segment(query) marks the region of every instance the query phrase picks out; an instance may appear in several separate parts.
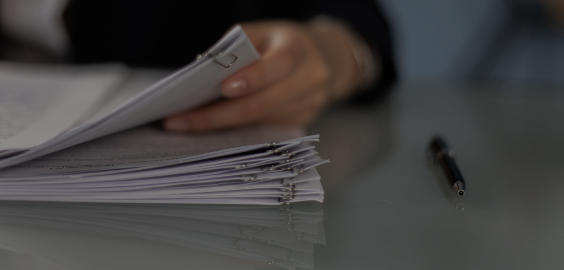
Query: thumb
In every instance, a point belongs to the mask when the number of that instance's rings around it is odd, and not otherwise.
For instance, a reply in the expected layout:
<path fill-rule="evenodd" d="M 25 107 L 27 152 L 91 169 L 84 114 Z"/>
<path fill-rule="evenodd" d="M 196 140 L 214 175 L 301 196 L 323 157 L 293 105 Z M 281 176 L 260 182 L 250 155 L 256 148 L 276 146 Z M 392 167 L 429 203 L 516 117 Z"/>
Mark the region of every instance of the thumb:
<path fill-rule="evenodd" d="M 243 30 L 253 45 L 257 50 L 261 55 L 268 49 L 268 45 L 270 37 L 270 33 L 267 27 L 259 23 L 246 23 L 241 25 Z"/>

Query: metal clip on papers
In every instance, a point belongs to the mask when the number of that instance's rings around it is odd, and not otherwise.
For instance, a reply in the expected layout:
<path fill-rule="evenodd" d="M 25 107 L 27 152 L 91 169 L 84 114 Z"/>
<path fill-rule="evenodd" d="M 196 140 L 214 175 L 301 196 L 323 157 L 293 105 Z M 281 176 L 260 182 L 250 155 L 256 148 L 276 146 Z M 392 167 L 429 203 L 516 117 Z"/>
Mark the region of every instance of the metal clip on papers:
<path fill-rule="evenodd" d="M 290 204 L 293 199 L 294 199 L 295 195 L 296 194 L 292 191 L 291 193 L 285 194 L 279 198 L 279 202 L 285 204 Z"/>
<path fill-rule="evenodd" d="M 230 55 L 235 58 L 230 62 L 231 63 L 225 64 L 219 61 L 219 58 L 222 56 L 223 52 L 219 52 L 216 56 L 214 56 L 209 52 L 205 52 L 205 53 L 197 55 L 196 60 L 198 61 L 203 58 L 206 57 L 213 57 L 213 60 L 217 63 L 225 68 L 229 68 L 230 67 L 238 60 L 238 56 L 235 55 L 231 53 Z"/>
<path fill-rule="evenodd" d="M 285 183 L 284 179 L 282 179 L 281 182 L 281 184 L 286 187 L 284 187 L 280 190 L 283 192 L 287 192 L 289 193 L 285 193 L 279 198 L 279 202 L 284 204 L 289 205 L 294 198 L 295 196 L 295 184 L 291 183 Z M 293 179 L 293 178 L 294 177 L 290 178 Z"/>

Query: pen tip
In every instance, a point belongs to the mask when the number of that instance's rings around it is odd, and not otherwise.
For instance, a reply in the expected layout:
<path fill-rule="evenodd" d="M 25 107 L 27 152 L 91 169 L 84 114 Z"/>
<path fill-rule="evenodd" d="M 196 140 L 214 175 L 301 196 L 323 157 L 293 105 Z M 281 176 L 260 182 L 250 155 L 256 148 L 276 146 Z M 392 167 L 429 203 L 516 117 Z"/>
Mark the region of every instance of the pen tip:
<path fill-rule="evenodd" d="M 458 195 L 463 196 L 465 193 L 465 185 L 462 181 L 458 181 L 454 183 L 453 188 L 457 193 Z"/>

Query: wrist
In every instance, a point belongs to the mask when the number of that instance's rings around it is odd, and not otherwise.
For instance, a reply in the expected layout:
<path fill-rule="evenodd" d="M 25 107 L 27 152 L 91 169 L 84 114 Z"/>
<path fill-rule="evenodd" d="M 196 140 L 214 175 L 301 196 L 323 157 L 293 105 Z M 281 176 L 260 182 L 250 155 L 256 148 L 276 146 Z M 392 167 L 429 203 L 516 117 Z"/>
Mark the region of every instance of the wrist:
<path fill-rule="evenodd" d="M 331 73 L 331 77 L 327 87 L 332 101 L 341 100 L 351 95 L 361 87 L 362 83 L 363 65 L 364 67 L 363 58 L 355 50 L 355 43 L 354 39 L 347 30 L 340 25 L 321 18 L 315 18 L 309 22 L 306 26 L 324 59 Z"/>
<path fill-rule="evenodd" d="M 310 21 L 309 26 L 314 31 L 324 33 L 328 36 L 333 36 L 333 45 L 341 43 L 342 47 L 340 50 L 336 50 L 331 54 L 326 57 L 335 57 L 335 56 L 347 58 L 349 61 L 338 63 L 337 69 L 338 75 L 342 75 L 348 83 L 339 89 L 333 89 L 341 94 L 337 93 L 338 97 L 346 97 L 357 91 L 367 89 L 378 79 L 381 69 L 378 52 L 371 49 L 366 42 L 356 31 L 343 21 L 325 15 L 321 15 L 314 18 Z M 346 66 L 353 58 L 356 65 L 356 74 L 347 74 L 346 70 L 355 71 L 354 67 Z M 329 44 L 332 42 L 326 40 L 324 44 Z M 356 77 L 359 73 L 360 78 Z M 317 35 L 318 37 L 324 35 Z"/>

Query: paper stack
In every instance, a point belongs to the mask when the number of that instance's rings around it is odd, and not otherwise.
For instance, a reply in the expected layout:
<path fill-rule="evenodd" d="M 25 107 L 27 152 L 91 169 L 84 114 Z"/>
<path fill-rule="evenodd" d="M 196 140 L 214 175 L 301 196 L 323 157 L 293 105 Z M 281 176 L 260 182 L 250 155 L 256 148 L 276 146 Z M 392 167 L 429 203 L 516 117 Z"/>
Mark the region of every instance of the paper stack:
<path fill-rule="evenodd" d="M 135 127 L 157 120 L 174 113 L 197 107 L 220 97 L 220 83 L 228 76 L 260 57 L 240 27 L 236 27 L 193 63 L 156 82 L 120 66 L 77 67 L 32 67 L 9 63 L 0 64 L 0 146 L 0 178 L 0 200 L 23 200 L 91 202 L 245 204 L 274 204 L 313 200 L 323 201 L 323 190 L 315 167 L 326 162 L 319 158 L 310 143 L 318 141 L 318 136 L 305 136 L 292 128 L 258 127 L 201 135 L 183 135 L 166 133 L 153 126 Z"/>

